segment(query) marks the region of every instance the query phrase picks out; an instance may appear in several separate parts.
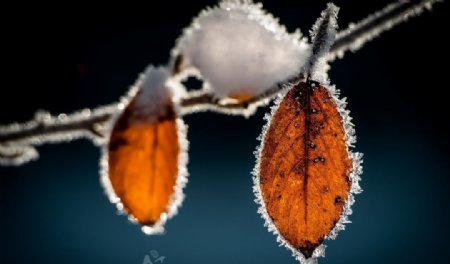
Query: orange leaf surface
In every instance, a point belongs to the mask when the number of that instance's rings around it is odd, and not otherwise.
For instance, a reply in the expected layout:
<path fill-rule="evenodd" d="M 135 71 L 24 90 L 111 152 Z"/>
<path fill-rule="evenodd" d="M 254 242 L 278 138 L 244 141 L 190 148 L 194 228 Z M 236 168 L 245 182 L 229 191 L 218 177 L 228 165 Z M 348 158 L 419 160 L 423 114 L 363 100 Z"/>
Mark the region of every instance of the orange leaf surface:
<path fill-rule="evenodd" d="M 330 93 L 326 88 L 314 82 L 301 82 L 289 91 L 281 102 L 272 119 L 264 138 L 262 147 L 260 151 L 259 178 L 259 186 L 265 210 L 278 232 L 291 247 L 300 252 L 307 258 L 311 257 L 314 251 L 318 247 L 339 221 L 350 193 L 351 184 L 350 175 L 352 171 L 352 161 L 348 152 L 342 118 Z"/>
<path fill-rule="evenodd" d="M 108 159 L 109 179 L 115 195 L 119 198 L 126 212 L 131 215 L 141 224 L 147 226 L 152 226 L 163 218 L 163 214 L 167 214 L 173 201 L 176 190 L 177 179 L 179 175 L 180 142 L 178 137 L 177 120 L 172 104 L 168 102 L 165 109 L 155 118 L 148 119 L 144 116 L 139 116 L 139 112 L 132 100 L 114 125 L 108 146 Z"/>

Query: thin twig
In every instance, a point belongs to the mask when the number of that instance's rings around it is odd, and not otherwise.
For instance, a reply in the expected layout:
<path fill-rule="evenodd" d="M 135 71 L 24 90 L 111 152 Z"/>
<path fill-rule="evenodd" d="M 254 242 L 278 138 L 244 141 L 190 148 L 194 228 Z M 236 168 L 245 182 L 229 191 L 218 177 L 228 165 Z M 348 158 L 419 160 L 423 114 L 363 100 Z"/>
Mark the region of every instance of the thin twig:
<path fill-rule="evenodd" d="M 99 107 L 93 110 L 85 109 L 68 115 L 64 114 L 60 114 L 57 116 L 53 116 L 45 112 L 37 112 L 33 120 L 23 123 L 16 123 L 6 126 L 0 128 L 0 165 L 20 165 L 33 159 L 37 158 L 37 150 L 33 147 L 47 143 L 57 143 L 70 141 L 81 138 L 87 138 L 100 145 L 104 141 L 106 123 L 110 121 L 115 114 L 122 108 L 121 103 L 116 103 L 107 106 Z"/>
<path fill-rule="evenodd" d="M 280 83 L 275 84 L 274 86 L 268 89 L 263 93 L 244 101 L 232 100 L 219 100 L 212 95 L 213 94 L 205 93 L 195 94 L 182 100 L 180 105 L 182 109 L 182 115 L 203 111 L 211 111 L 234 115 L 243 115 L 247 117 L 253 114 L 257 107 L 266 104 L 283 89 L 297 83 L 303 78 L 303 74 L 299 73 L 298 75 Z"/>
<path fill-rule="evenodd" d="M 351 24 L 347 29 L 339 32 L 336 37 L 336 40 L 330 51 L 328 60 L 332 61 L 337 58 L 342 58 L 345 52 L 350 51 L 354 52 L 361 48 L 366 43 L 377 37 L 382 33 L 403 22 L 405 22 L 411 17 L 419 15 L 426 9 L 430 10 L 435 3 L 441 0 L 403 0 L 387 5 L 386 7 L 370 16 L 355 24 Z"/>
<path fill-rule="evenodd" d="M 13 124 L 8 127 L 0 128 L 0 143 L 7 145 L 12 142 L 19 143 L 23 140 L 25 140 L 30 137 L 41 136 L 54 133 L 72 133 L 81 129 L 82 130 L 88 131 L 95 136 L 101 137 L 103 136 L 98 127 L 98 126 L 110 120 L 112 115 L 119 111 L 116 103 L 110 106 L 92 110 L 93 114 L 86 117 L 83 119 L 73 117 L 80 114 L 78 112 L 73 114 L 54 116 L 48 116 L 46 120 L 33 120 L 23 124 Z M 15 126 L 19 129 L 14 129 Z"/>

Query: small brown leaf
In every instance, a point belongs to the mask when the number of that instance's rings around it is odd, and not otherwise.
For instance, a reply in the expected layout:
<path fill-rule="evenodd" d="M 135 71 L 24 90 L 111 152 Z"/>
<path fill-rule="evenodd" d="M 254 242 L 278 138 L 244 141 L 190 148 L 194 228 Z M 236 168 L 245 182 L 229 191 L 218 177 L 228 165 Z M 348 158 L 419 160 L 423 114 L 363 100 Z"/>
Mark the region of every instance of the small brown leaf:
<path fill-rule="evenodd" d="M 269 221 L 273 223 L 277 231 L 288 244 L 290 248 L 302 253 L 306 258 L 310 258 L 315 250 L 331 232 L 343 214 L 351 189 L 352 160 L 347 149 L 345 130 L 341 116 L 335 102 L 327 89 L 315 82 L 300 82 L 289 91 L 279 105 L 271 120 L 263 140 L 263 144 L 260 153 L 257 180 L 262 205 L 268 215 Z"/>
<path fill-rule="evenodd" d="M 185 182 L 182 174 L 179 167 L 183 142 L 179 142 L 178 121 L 172 104 L 169 99 L 165 104 L 165 109 L 157 111 L 157 116 L 148 117 L 142 114 L 136 103 L 139 92 L 115 123 L 110 138 L 107 148 L 108 158 L 108 170 L 109 182 L 115 195 L 119 198 L 124 210 L 141 224 L 150 228 L 157 226 L 155 232 L 161 232 L 162 225 L 178 204 L 180 197 L 176 197 L 179 185 Z M 147 230 L 152 234 L 152 230 Z"/>

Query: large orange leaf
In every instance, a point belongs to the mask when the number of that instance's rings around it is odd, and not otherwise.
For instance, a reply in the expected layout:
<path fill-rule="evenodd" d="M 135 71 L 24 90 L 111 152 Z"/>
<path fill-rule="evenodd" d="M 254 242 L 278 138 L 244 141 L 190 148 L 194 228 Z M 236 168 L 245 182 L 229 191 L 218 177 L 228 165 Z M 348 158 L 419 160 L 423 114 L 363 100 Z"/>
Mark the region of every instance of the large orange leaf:
<path fill-rule="evenodd" d="M 180 122 L 177 118 L 171 102 L 167 102 L 163 111 L 158 111 L 158 116 L 149 116 L 141 115 L 133 100 L 117 120 L 113 128 L 107 148 L 108 158 L 108 178 L 114 194 L 120 199 L 119 203 L 125 211 L 141 224 L 150 228 L 148 231 L 152 233 L 151 228 L 157 225 L 159 230 L 178 204 L 180 197 L 176 197 L 177 193 L 182 186 L 176 186 L 184 183 L 184 179 L 178 179 L 183 176 L 179 169 L 182 146 L 180 147 L 178 126 Z"/>
<path fill-rule="evenodd" d="M 257 167 L 257 188 L 267 219 L 291 249 L 302 253 L 306 258 L 310 258 L 315 250 L 331 232 L 341 218 L 349 198 L 352 184 L 351 175 L 353 166 L 347 145 L 343 119 L 335 102 L 328 89 L 315 82 L 308 81 L 300 83 L 291 89 L 285 96 L 274 113 L 263 139 L 263 144 L 259 154 L 259 167 Z"/>

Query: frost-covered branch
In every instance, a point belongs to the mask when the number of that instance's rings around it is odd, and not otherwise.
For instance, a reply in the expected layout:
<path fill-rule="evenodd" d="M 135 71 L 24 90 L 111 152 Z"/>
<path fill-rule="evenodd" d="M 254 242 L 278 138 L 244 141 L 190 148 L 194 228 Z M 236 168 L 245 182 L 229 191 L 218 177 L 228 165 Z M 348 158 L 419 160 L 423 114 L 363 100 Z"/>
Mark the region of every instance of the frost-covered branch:
<path fill-rule="evenodd" d="M 15 123 L 4 126 L 0 126 L 0 165 L 19 165 L 38 158 L 38 153 L 34 147 L 48 143 L 54 143 L 67 142 L 82 138 L 86 138 L 91 140 L 96 144 L 102 144 L 107 134 L 109 122 L 125 108 L 124 103 L 120 102 L 92 109 L 86 109 L 69 114 L 52 115 L 48 112 L 38 111 L 33 119 L 27 122 L 21 123 Z M 227 101 L 219 100 L 209 93 L 192 93 L 181 100 L 180 105 L 181 114 L 188 114 L 200 111 L 206 111 L 211 110 L 217 112 L 248 116 L 252 114 L 258 106 L 268 103 L 270 98 L 277 94 L 283 87 L 291 82 L 296 82 L 297 78 L 276 85 L 262 94 L 245 101 L 237 101 L 233 100 Z"/>
<path fill-rule="evenodd" d="M 354 52 L 361 48 L 366 43 L 380 35 L 382 32 L 386 31 L 403 22 L 405 22 L 411 17 L 419 15 L 426 9 L 430 10 L 435 3 L 441 0 L 403 0 L 388 5 L 383 9 L 369 16 L 358 23 L 352 24 L 345 30 L 338 32 L 335 42 L 331 49 L 329 56 L 329 62 L 337 58 L 342 58 L 345 52 L 350 51 Z"/>
<path fill-rule="evenodd" d="M 230 99 L 225 99 L 221 100 L 216 98 L 213 94 L 206 92 L 196 93 L 182 100 L 181 105 L 181 114 L 188 114 L 203 111 L 211 111 L 234 115 L 241 115 L 248 117 L 254 113 L 257 107 L 268 104 L 270 100 L 286 87 L 289 87 L 303 78 L 303 73 L 288 80 L 276 84 L 272 87 L 264 92 L 247 100 L 242 101 Z"/>
<path fill-rule="evenodd" d="M 121 104 L 111 104 L 111 105 L 100 107 L 92 110 L 86 109 L 70 114 L 61 114 L 54 116 L 47 112 L 38 111 L 33 120 L 23 123 L 14 123 L 6 126 L 0 127 L 0 165 L 20 165 L 24 163 L 37 158 L 38 154 L 34 147 L 42 144 L 56 142 L 66 142 L 81 138 L 89 138 L 95 143 L 101 143 L 104 136 L 105 125 L 111 118 L 116 113 L 120 110 Z"/>
<path fill-rule="evenodd" d="M 277 19 L 262 9 L 262 6 L 248 2 L 224 1 L 217 8 L 202 12 L 194 21 L 192 26 L 185 31 L 173 51 L 172 58 L 183 58 L 187 60 L 171 62 L 180 66 L 180 72 L 171 72 L 176 75 L 193 67 L 200 71 L 203 78 L 208 81 L 209 89 L 205 89 L 201 92 L 186 92 L 179 103 L 180 114 L 184 115 L 200 111 L 214 111 L 223 113 L 250 116 L 258 106 L 266 104 L 284 88 L 296 83 L 304 77 L 304 72 L 310 74 L 321 60 L 332 60 L 342 57 L 347 50 L 355 51 L 382 32 L 431 7 L 437 0 L 413 0 L 396 2 L 343 31 L 335 34 L 337 7 L 330 4 L 314 28 L 311 45 L 299 34 L 288 34 L 285 28 L 279 24 Z M 61 114 L 53 116 L 46 112 L 38 112 L 33 120 L 23 123 L 16 123 L 0 127 L 0 165 L 20 165 L 38 157 L 38 153 L 34 147 L 48 143 L 66 142 L 81 138 L 87 138 L 98 144 L 102 144 L 107 136 L 110 123 L 125 107 L 124 101 L 93 109 L 86 109 L 70 114 Z M 240 36 L 252 36 L 253 42 Z M 227 61 L 221 54 L 225 49 Z M 229 10 L 233 10 L 233 16 L 229 15 Z M 255 49 L 255 42 L 260 45 Z M 262 64 L 265 69 L 259 69 Z M 235 74 L 240 74 L 238 79 Z"/>

